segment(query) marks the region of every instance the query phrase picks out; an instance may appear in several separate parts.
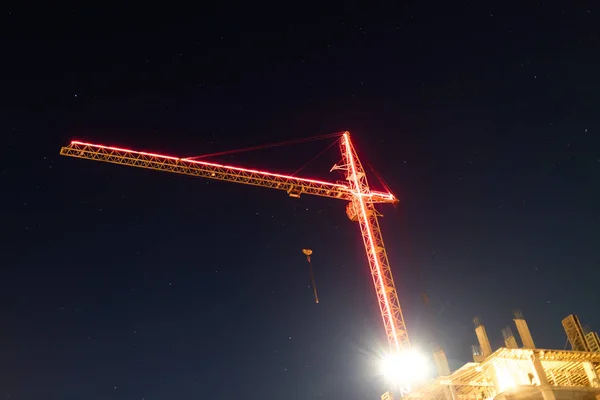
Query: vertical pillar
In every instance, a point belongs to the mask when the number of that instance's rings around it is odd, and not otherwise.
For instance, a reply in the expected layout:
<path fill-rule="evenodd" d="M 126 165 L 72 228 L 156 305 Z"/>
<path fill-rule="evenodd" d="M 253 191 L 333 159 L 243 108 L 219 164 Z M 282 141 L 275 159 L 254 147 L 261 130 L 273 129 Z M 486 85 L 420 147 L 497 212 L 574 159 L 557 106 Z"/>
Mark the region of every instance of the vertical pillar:
<path fill-rule="evenodd" d="M 583 366 L 591 387 L 600 387 L 600 380 L 591 362 L 582 362 Z"/>
<path fill-rule="evenodd" d="M 497 367 L 496 361 L 489 365 L 485 371 L 486 376 L 493 384 L 496 391 L 496 393 L 501 393 L 505 390 L 504 389 L 498 380 Z"/>
<path fill-rule="evenodd" d="M 450 375 L 450 371 L 448 362 L 444 351 L 440 348 L 439 348 L 434 352 L 433 356 L 434 360 L 438 373 L 439 376 L 446 376 Z"/>
<path fill-rule="evenodd" d="M 515 318 L 514 321 L 520 336 L 523 343 L 524 348 L 535 349 L 535 345 L 531 334 L 526 321 L 522 318 Z"/>
<path fill-rule="evenodd" d="M 451 385 L 447 385 L 444 391 L 444 396 L 446 400 L 457 400 L 457 396 L 456 391 L 454 385 L 450 384 Z"/>
<path fill-rule="evenodd" d="M 540 385 L 541 393 L 544 400 L 557 400 L 550 386 L 542 364 L 537 351 L 532 352 L 531 359 L 534 373 Z"/>
<path fill-rule="evenodd" d="M 482 353 L 485 358 L 489 357 L 492 353 L 492 349 L 489 341 L 484 325 L 480 325 L 475 328 L 476 333 L 481 349 Z"/>
<path fill-rule="evenodd" d="M 505 327 L 502 331 L 502 336 L 503 334 L 505 344 L 507 348 L 516 349 L 518 348 L 518 345 L 510 327 Z"/>

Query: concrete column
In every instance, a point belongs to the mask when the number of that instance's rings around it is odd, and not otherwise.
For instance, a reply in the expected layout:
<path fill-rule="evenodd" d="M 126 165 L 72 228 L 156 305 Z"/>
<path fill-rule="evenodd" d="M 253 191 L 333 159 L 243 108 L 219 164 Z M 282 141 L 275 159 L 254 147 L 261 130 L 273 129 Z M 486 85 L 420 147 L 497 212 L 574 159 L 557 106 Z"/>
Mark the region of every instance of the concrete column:
<path fill-rule="evenodd" d="M 503 329 L 502 330 L 502 336 L 503 334 L 505 344 L 507 348 L 515 349 L 519 347 L 518 346 L 516 339 L 513 334 L 511 328 L 507 326 Z"/>
<path fill-rule="evenodd" d="M 450 375 L 450 371 L 448 362 L 444 351 L 440 348 L 433 353 L 433 356 L 434 360 L 438 373 L 439 376 L 446 376 Z"/>
<path fill-rule="evenodd" d="M 520 336 L 523 343 L 524 348 L 535 349 L 535 345 L 531 334 L 527 324 L 525 320 L 520 318 L 516 318 L 518 319 L 514 319 L 516 326 Z"/>
<path fill-rule="evenodd" d="M 457 400 L 457 396 L 456 391 L 454 385 L 451 384 L 445 387 L 444 394 L 446 400 Z"/>
<path fill-rule="evenodd" d="M 489 340 L 484 326 L 482 325 L 478 325 L 475 330 L 480 346 L 482 353 L 485 358 L 489 357 L 492 353 L 492 349 Z"/>
<path fill-rule="evenodd" d="M 600 387 L 600 380 L 591 362 L 582 362 L 583 366 L 591 387 Z"/>
<path fill-rule="evenodd" d="M 505 344 L 507 348 L 516 349 L 518 348 L 518 345 L 514 336 L 511 336 L 506 339 L 505 340 Z"/>
<path fill-rule="evenodd" d="M 531 358 L 534 374 L 538 381 L 540 385 L 541 392 L 544 400 L 557 400 L 550 386 L 541 362 L 539 356 L 539 352 L 533 352 Z"/>

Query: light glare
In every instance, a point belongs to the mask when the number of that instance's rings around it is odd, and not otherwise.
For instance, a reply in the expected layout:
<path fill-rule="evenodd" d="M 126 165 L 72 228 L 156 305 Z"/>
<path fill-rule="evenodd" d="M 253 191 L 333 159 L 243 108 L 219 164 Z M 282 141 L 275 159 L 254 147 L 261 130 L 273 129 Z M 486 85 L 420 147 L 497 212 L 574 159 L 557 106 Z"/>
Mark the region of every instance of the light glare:
<path fill-rule="evenodd" d="M 413 349 L 404 350 L 395 354 L 387 355 L 382 359 L 381 366 L 381 371 L 388 382 L 393 384 L 410 385 L 425 380 L 429 371 L 428 361 L 424 355 L 418 351 Z"/>

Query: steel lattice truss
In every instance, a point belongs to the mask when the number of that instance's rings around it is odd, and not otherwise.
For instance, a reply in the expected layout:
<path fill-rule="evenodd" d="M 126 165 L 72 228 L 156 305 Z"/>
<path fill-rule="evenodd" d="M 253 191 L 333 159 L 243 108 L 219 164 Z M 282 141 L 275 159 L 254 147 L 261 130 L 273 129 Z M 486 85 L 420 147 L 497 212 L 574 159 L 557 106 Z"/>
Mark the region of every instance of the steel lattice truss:
<path fill-rule="evenodd" d="M 377 218 L 378 214 L 374 206 L 377 203 L 394 203 L 398 201 L 393 194 L 370 190 L 364 170 L 349 137 L 349 133 L 345 131 L 340 142 L 343 165 L 332 168 L 344 171 L 346 182 L 332 183 L 243 168 L 131 150 L 75 141 L 61 149 L 60 154 L 72 157 L 187 175 L 282 190 L 292 197 L 299 197 L 303 194 L 339 199 L 348 201 L 347 212 L 349 218 L 359 223 L 387 337 L 392 350 L 398 351 L 409 347 L 408 335 Z"/>
<path fill-rule="evenodd" d="M 301 178 L 255 170 L 181 158 L 124 149 L 88 143 L 74 141 L 67 146 L 61 148 L 60 154 L 66 156 L 142 168 L 212 179 L 282 190 L 286 191 L 291 197 L 298 197 L 302 194 L 314 195 L 351 201 L 354 195 L 349 186 L 343 183 L 333 183 L 310 179 Z M 370 203 L 394 203 L 398 200 L 390 193 L 372 191 L 365 195 Z"/>
<path fill-rule="evenodd" d="M 398 351 L 410 346 L 408 335 L 393 278 L 377 217 L 377 213 L 372 202 L 366 200 L 370 191 L 366 175 L 348 135 L 344 135 L 340 145 L 344 166 L 350 186 L 354 195 L 352 201 L 348 206 L 347 213 L 350 218 L 359 222 L 362 235 L 368 259 L 388 341 L 394 350 Z"/>

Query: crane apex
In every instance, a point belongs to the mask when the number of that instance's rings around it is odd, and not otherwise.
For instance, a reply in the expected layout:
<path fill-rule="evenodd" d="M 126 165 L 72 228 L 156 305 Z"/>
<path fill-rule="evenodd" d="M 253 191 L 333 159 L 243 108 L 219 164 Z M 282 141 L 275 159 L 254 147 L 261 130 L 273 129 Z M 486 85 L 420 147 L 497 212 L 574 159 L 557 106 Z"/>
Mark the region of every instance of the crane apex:
<path fill-rule="evenodd" d="M 303 249 L 302 251 L 305 255 L 309 256 L 312 255 L 313 251 L 310 249 Z"/>

